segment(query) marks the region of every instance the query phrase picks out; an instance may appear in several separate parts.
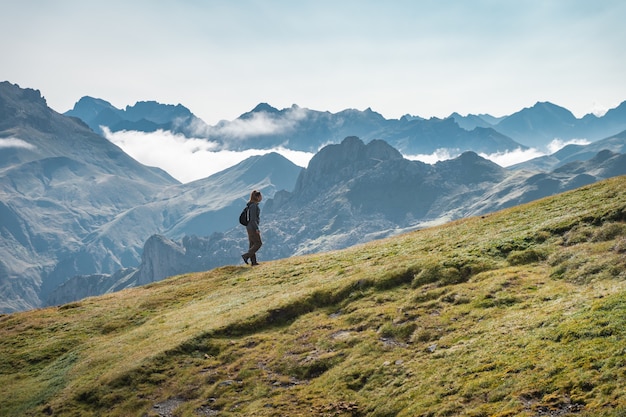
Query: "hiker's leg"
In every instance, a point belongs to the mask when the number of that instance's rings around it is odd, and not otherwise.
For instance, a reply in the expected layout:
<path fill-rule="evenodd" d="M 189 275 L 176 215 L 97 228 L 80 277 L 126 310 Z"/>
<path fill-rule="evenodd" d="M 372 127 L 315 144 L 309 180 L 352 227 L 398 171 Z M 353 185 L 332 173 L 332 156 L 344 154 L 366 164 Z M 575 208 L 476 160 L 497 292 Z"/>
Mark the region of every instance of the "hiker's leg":
<path fill-rule="evenodd" d="M 252 250 L 254 246 L 254 238 L 253 234 L 257 234 L 258 235 L 256 232 L 252 233 L 248 230 L 247 230 L 249 245 L 249 249 L 246 253 L 242 254 L 242 258 L 247 265 L 249 259 L 251 258 L 254 253 Z"/>
<path fill-rule="evenodd" d="M 249 233 L 249 235 L 251 246 L 248 252 L 249 255 L 253 265 L 257 264 L 256 257 L 256 252 L 261 248 L 262 244 L 262 242 L 260 234 L 255 231 Z"/>
<path fill-rule="evenodd" d="M 250 243 L 250 247 L 248 253 L 251 255 L 255 254 L 261 247 L 262 245 L 262 241 L 260 236 L 261 235 L 256 232 L 251 232 L 250 234 L 249 232 Z"/>

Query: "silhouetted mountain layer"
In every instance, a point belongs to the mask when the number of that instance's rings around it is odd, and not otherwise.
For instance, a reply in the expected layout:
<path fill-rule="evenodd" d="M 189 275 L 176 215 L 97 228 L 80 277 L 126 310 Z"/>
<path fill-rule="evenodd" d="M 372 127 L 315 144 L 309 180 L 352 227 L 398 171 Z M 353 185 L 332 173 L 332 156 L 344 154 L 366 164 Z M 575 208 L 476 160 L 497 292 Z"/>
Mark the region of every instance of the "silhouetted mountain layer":
<path fill-rule="evenodd" d="M 103 133 L 103 126 L 114 132 L 124 130 L 131 130 L 147 132 L 153 132 L 160 129 L 186 134 L 192 134 L 190 127 L 197 123 L 204 124 L 201 120 L 194 116 L 189 109 L 181 105 L 166 105 L 151 101 L 138 102 L 133 106 L 127 106 L 124 110 L 116 108 L 107 101 L 86 96 L 82 98 L 77 102 L 72 110 L 66 111 L 65 115 L 83 120 L 94 132 Z"/>
<path fill-rule="evenodd" d="M 524 146 L 488 127 L 475 128 L 469 131 L 460 127 L 453 119 L 437 119 L 405 118 L 389 120 L 368 108 L 364 111 L 350 109 L 335 113 L 315 111 L 294 106 L 281 111 L 263 102 L 233 121 L 223 121 L 215 126 L 209 126 L 181 106 L 138 103 L 132 107 L 127 107 L 125 111 L 113 108 L 108 102 L 84 96 L 66 115 L 80 117 L 96 131 L 101 132 L 101 126 L 105 126 L 112 131 L 124 130 L 153 131 L 157 129 L 171 130 L 192 137 L 201 137 L 218 144 L 222 149 L 241 150 L 250 149 L 271 149 L 280 146 L 299 151 L 315 152 L 328 143 L 338 143 L 348 136 L 357 136 L 366 141 L 377 139 L 384 140 L 405 154 L 430 154 L 439 149 L 449 149 L 458 154 L 464 151 L 471 150 L 478 152 L 491 153 L 511 151 Z M 155 113 L 161 116 L 157 120 Z"/>
<path fill-rule="evenodd" d="M 548 102 L 538 102 L 532 107 L 523 109 L 503 119 L 493 126 L 496 130 L 527 146 L 544 150 L 551 141 L 557 139 L 565 142 L 575 139 L 584 139 L 592 142 L 618 133 L 626 129 L 626 100 L 616 108 L 610 110 L 602 117 L 589 114 L 580 119 L 576 118 L 569 110 Z"/>
<path fill-rule="evenodd" d="M 206 138 L 225 149 L 240 150 L 251 148 L 269 149 L 281 146 L 296 150 L 315 152 L 328 143 L 338 143 L 348 136 L 356 136 L 368 142 L 377 138 L 386 141 L 405 155 L 430 154 L 444 149 L 453 156 L 469 150 L 486 154 L 500 153 L 532 147 L 545 151 L 554 139 L 565 142 L 577 139 L 593 142 L 616 134 L 626 129 L 626 101 L 601 117 L 589 114 L 578 120 L 569 110 L 548 102 L 541 102 L 510 115 L 497 118 L 486 114 L 462 116 L 456 113 L 445 119 L 432 118 L 427 120 L 416 116 L 405 116 L 398 120 L 385 118 L 370 108 L 363 111 L 349 109 L 336 113 L 316 111 L 296 106 L 279 110 L 264 102 L 232 121 L 223 121 L 214 126 L 209 126 L 182 106 L 163 105 L 153 102 L 141 102 L 124 110 L 116 109 L 105 101 L 84 96 L 67 115 L 79 117 L 97 131 L 104 125 L 112 131 L 127 130 L 153 131 L 157 129 L 170 130 L 190 136 Z"/>

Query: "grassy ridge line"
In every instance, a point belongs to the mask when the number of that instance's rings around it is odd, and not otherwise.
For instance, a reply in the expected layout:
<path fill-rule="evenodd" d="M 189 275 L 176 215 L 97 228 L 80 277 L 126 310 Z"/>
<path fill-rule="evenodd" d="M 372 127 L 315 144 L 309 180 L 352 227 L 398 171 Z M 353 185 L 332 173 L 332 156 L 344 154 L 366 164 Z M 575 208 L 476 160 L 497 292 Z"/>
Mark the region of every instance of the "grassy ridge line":
<path fill-rule="evenodd" d="M 54 396 L 62 403 L 85 387 L 104 386 L 123 380 L 124 376 L 176 350 L 183 350 L 217 334 L 252 333 L 327 305 L 339 302 L 357 288 L 373 287 L 390 288 L 414 280 L 421 272 L 433 267 L 441 280 L 441 265 L 452 264 L 459 273 L 449 278 L 460 282 L 472 274 L 506 265 L 506 255 L 525 246 L 543 232 L 558 233 L 569 229 L 577 223 L 602 219 L 624 220 L 625 181 L 622 177 L 553 199 L 548 199 L 488 216 L 458 221 L 446 225 L 327 254 L 300 257 L 268 263 L 255 270 L 238 267 L 227 267 L 204 273 L 181 276 L 144 287 L 53 308 L 0 317 L 0 352 L 7 360 L 0 371 L 0 396 L 5 400 L 0 409 L 27 409 Z M 435 278 L 426 274 L 423 278 L 424 285 Z"/>

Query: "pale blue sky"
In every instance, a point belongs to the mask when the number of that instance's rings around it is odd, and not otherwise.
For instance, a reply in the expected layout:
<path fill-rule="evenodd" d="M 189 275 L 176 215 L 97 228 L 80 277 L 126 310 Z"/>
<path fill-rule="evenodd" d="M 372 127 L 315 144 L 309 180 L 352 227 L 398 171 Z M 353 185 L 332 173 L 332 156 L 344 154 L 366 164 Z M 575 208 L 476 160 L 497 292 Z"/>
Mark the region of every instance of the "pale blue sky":
<path fill-rule="evenodd" d="M 210 124 L 233 119 L 264 101 L 280 109 L 294 104 L 311 109 L 335 112 L 348 108 L 364 109 L 369 107 L 391 119 L 407 113 L 424 117 L 447 117 L 451 112 L 505 115 L 545 100 L 569 108 L 578 118 L 589 112 L 613 108 L 626 99 L 626 2 L 622 0 L 588 0 L 368 1 L 316 0 L 254 1 L 72 0 L 0 0 L 0 79 L 40 90 L 54 110 L 65 113 L 83 95 L 102 98 L 121 108 L 144 99 L 170 104 L 182 104 Z"/>

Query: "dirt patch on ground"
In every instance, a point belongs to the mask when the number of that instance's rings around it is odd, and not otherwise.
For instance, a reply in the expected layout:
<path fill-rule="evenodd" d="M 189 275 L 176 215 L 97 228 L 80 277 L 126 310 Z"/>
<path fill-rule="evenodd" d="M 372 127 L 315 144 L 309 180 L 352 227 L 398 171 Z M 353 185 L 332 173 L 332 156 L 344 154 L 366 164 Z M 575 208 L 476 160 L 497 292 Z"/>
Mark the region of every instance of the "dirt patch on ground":
<path fill-rule="evenodd" d="M 174 417 L 174 411 L 181 405 L 186 402 L 181 398 L 175 397 L 154 405 L 153 410 L 157 413 L 159 417 Z M 218 416 L 218 411 L 206 406 L 203 406 L 195 410 L 195 414 L 200 417 Z"/>

